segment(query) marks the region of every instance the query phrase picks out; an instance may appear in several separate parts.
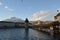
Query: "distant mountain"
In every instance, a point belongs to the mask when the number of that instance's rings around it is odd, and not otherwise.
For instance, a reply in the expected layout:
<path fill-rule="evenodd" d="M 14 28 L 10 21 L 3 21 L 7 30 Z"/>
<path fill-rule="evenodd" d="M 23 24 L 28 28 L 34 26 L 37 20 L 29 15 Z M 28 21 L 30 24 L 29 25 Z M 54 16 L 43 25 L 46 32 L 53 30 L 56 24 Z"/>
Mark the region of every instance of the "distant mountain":
<path fill-rule="evenodd" d="M 13 17 L 9 18 L 11 19 L 6 19 L 2 21 L 14 22 L 23 22 L 25 21 L 19 18 Z"/>

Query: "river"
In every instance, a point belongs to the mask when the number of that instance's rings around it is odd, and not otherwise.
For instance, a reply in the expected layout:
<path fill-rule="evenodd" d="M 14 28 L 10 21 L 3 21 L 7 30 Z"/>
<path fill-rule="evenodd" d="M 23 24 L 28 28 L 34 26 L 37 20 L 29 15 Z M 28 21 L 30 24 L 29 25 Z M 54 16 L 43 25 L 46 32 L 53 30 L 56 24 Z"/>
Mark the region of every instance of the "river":
<path fill-rule="evenodd" d="M 15 28 L 13 29 L 0 29 L 0 40 L 51 40 L 50 36 L 47 35 L 43 33 L 36 30 L 30 29 L 27 31 L 23 28 Z"/>

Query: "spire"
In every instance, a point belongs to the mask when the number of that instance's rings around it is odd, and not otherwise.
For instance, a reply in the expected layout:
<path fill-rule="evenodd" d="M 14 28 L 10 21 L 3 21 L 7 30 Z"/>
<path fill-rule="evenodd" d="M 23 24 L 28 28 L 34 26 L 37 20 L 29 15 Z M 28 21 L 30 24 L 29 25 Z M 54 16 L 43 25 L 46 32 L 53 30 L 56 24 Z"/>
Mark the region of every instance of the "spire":
<path fill-rule="evenodd" d="M 27 19 L 26 17 L 25 23 L 29 23 L 28 17 Z"/>

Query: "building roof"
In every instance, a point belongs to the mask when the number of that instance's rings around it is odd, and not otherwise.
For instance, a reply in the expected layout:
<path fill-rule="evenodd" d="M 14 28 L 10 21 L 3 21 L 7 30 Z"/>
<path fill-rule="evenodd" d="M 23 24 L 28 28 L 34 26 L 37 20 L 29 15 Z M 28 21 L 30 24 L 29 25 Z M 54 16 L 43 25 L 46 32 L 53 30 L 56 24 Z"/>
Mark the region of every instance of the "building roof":
<path fill-rule="evenodd" d="M 60 13 L 59 13 L 55 16 L 60 16 Z"/>
<path fill-rule="evenodd" d="M 60 17 L 60 13 L 59 13 L 55 16 L 56 19 L 59 15 Z"/>

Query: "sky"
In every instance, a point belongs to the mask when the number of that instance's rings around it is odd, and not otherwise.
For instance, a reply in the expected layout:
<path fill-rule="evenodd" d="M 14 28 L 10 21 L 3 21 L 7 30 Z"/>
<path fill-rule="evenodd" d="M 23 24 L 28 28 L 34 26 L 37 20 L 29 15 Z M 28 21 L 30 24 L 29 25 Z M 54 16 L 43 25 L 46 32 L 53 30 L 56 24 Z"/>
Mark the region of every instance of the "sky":
<path fill-rule="evenodd" d="M 60 10 L 60 0 L 0 0 L 0 20 L 2 20 L 7 19 L 11 17 L 15 17 L 20 18 L 24 20 L 26 18 L 27 18 L 31 21 L 42 20 L 44 21 L 49 20 L 49 21 L 54 20 L 54 16 L 57 14 L 57 10 Z"/>

